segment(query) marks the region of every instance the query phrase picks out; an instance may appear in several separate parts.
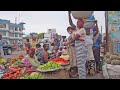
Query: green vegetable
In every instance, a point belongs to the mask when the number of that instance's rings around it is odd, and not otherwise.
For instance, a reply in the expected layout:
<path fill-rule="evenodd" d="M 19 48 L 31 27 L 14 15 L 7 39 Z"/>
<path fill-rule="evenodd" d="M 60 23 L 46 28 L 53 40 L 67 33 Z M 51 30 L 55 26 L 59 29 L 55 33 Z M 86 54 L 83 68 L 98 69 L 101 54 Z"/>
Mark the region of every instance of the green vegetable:
<path fill-rule="evenodd" d="M 17 64 L 21 63 L 21 60 L 14 60 L 16 61 L 12 64 L 15 65 L 19 65 Z"/>
<path fill-rule="evenodd" d="M 61 68 L 61 65 L 54 62 L 49 62 L 43 65 L 40 65 L 38 68 L 38 69 L 43 70 L 48 70 Z"/>
<path fill-rule="evenodd" d="M 41 74 L 37 72 L 34 72 L 29 75 L 28 74 L 24 75 L 22 75 L 24 76 L 19 79 L 44 79 L 42 75 Z"/>
<path fill-rule="evenodd" d="M 30 74 L 30 79 L 43 79 L 43 77 L 39 74 L 41 73 L 35 72 L 34 72 Z"/>

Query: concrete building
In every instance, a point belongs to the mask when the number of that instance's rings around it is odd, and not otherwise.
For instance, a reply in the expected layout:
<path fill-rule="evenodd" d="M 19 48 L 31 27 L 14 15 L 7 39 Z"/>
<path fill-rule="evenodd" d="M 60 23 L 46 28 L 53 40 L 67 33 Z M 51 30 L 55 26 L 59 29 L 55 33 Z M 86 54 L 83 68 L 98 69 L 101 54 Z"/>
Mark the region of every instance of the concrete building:
<path fill-rule="evenodd" d="M 48 29 L 47 33 L 44 34 L 44 39 L 54 40 L 54 36 L 56 33 L 56 29 L 54 28 L 50 29 Z"/>
<path fill-rule="evenodd" d="M 18 24 L 14 23 L 11 23 L 10 20 L 6 20 L 0 19 L 0 35 L 2 35 L 4 40 L 8 41 L 9 44 L 18 43 L 19 42 L 23 42 L 23 34 L 24 36 L 23 30 L 26 30 L 24 28 L 24 24 L 26 24 L 22 22 Z"/>

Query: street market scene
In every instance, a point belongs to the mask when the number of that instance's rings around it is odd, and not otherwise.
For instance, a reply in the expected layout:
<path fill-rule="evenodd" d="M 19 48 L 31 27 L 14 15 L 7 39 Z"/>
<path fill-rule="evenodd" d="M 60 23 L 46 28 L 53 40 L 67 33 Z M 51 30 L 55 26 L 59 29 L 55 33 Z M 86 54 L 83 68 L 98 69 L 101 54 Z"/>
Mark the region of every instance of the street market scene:
<path fill-rule="evenodd" d="M 0 79 L 120 79 L 120 11 L 43 11 L 4 11 L 0 11 Z"/>

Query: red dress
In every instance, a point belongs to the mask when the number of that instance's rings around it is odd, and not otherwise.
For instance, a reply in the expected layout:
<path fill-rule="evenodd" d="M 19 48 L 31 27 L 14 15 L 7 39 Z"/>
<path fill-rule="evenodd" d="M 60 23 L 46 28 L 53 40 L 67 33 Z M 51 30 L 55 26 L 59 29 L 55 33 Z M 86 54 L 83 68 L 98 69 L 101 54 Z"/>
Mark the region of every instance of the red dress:
<path fill-rule="evenodd" d="M 27 42 L 25 44 L 26 49 L 26 53 L 29 54 L 30 44 L 31 43 Z"/>

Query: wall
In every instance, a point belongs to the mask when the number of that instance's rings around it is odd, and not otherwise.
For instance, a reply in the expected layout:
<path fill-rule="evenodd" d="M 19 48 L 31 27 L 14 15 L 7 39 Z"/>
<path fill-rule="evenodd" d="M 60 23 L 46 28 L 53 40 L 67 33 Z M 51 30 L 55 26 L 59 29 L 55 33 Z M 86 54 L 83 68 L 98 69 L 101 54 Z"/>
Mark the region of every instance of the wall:
<path fill-rule="evenodd" d="M 118 51 L 119 46 L 118 48 L 118 44 L 120 41 L 120 11 L 108 11 L 108 26 L 109 24 L 108 28 L 110 33 L 111 42 L 112 46 L 112 51 L 114 52 L 118 52 L 119 50 Z"/>

